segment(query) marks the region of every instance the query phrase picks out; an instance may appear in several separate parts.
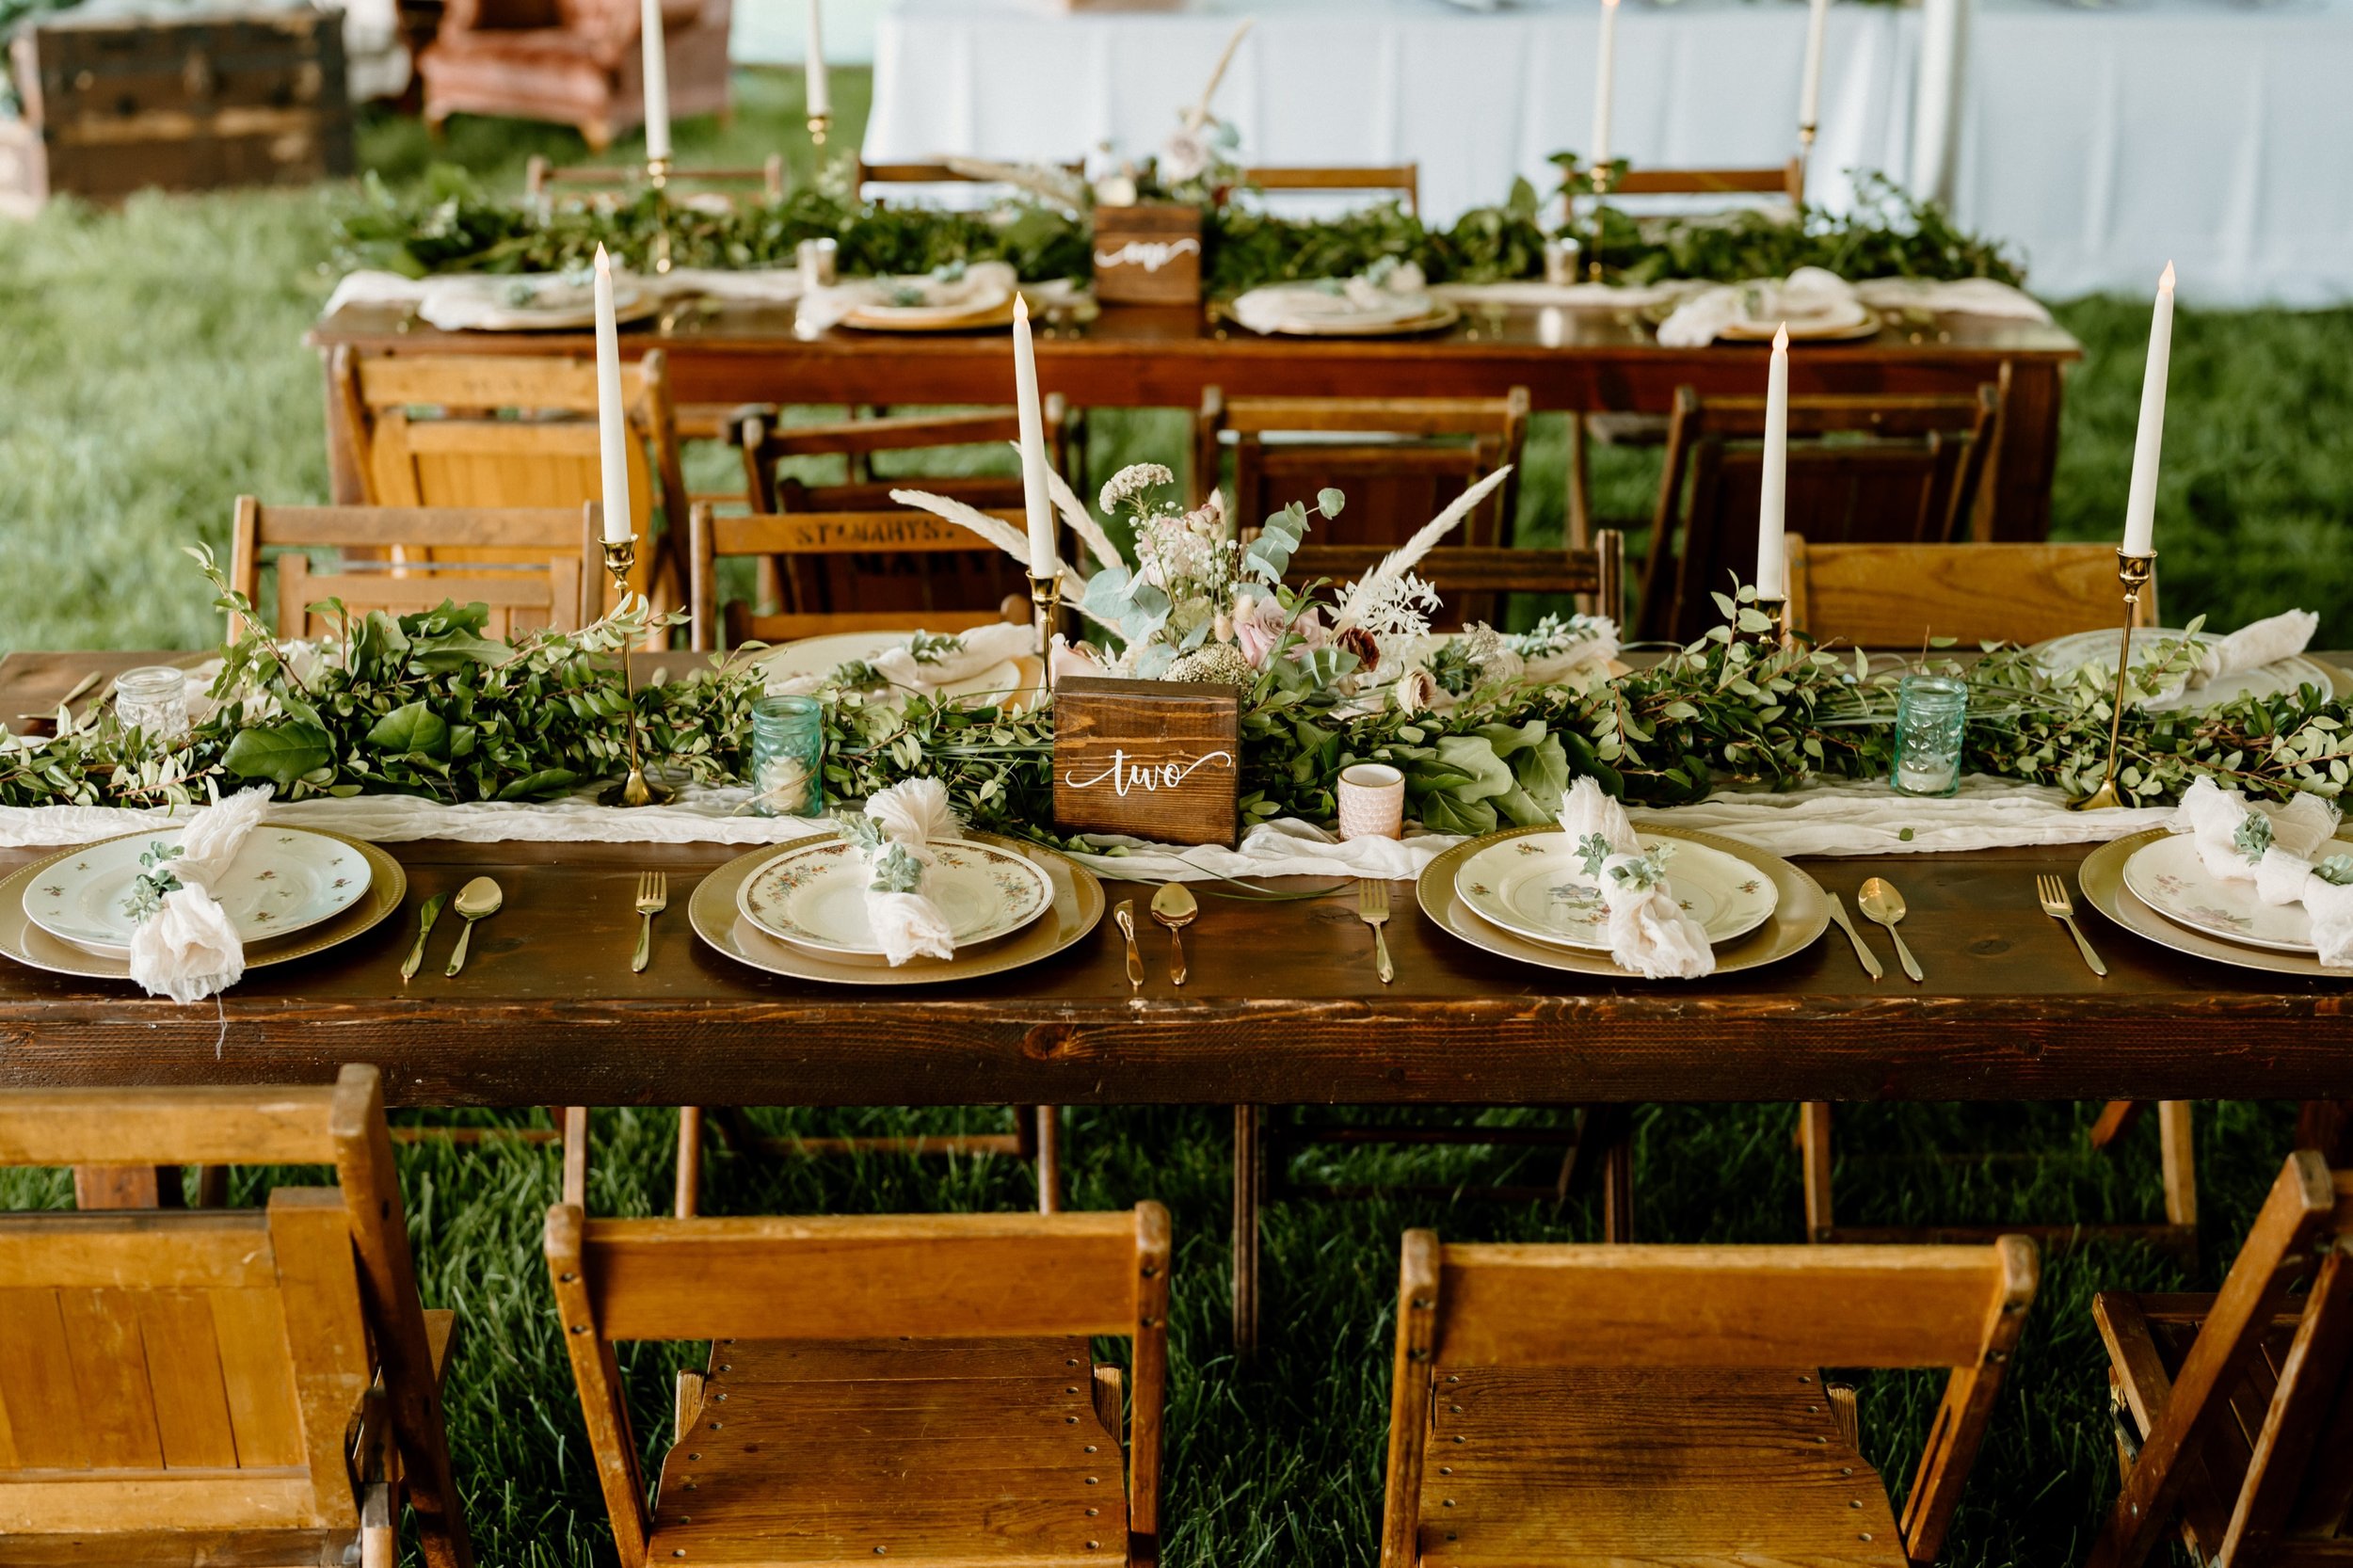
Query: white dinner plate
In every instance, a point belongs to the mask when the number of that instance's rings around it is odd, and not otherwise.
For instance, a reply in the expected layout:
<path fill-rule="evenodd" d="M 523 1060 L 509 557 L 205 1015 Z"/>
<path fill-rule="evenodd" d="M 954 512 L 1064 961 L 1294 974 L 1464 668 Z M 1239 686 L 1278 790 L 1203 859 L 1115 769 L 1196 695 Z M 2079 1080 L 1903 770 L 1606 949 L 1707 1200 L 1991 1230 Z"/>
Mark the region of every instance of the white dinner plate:
<path fill-rule="evenodd" d="M 846 663 L 870 662 L 892 648 L 904 648 L 916 633 L 913 630 L 855 632 L 822 635 L 780 645 L 760 655 L 756 662 L 770 691 L 794 680 L 825 677 Z M 945 684 L 935 696 L 941 701 L 972 697 L 1025 696 L 1043 689 L 1043 665 L 1034 660 L 1007 659 L 967 678 Z M 874 693 L 870 700 L 888 702 L 905 695 L 885 689 Z"/>
<path fill-rule="evenodd" d="M 865 857 L 848 840 L 839 839 L 786 849 L 746 878 L 738 896 L 740 912 L 766 934 L 812 952 L 875 958 L 883 952 L 868 920 L 865 896 L 872 877 Z M 996 845 L 968 840 L 929 845 L 936 861 L 925 875 L 925 890 L 945 915 L 958 949 L 1003 937 L 1035 920 L 1052 904 L 1052 889 L 1044 872 L 1030 858 Z"/>
<path fill-rule="evenodd" d="M 2136 849 L 2121 870 L 2125 888 L 2146 905 L 2171 921 L 2219 939 L 2270 951 L 2317 955 L 2307 911 L 2301 904 L 2271 905 L 2259 901 L 2253 882 L 2229 882 L 2214 877 L 2204 867 L 2191 834 L 2171 834 Z M 2341 841 L 2324 847 L 2323 855 L 2353 852 L 2353 844 Z"/>
<path fill-rule="evenodd" d="M 2304 684 L 2314 684 L 2325 694 L 2338 693 L 2338 680 L 2329 667 L 2300 653 L 2251 669 L 2224 674 L 2206 684 L 2146 703 L 2147 712 L 2161 712 L 2209 706 L 2247 695 L 2265 696 L 2292 694 Z M 2077 632 L 2035 645 L 2027 650 L 2041 667 L 2055 677 L 2063 677 L 2095 661 L 2113 668 L 2121 633 L 2118 628 Z M 2188 634 L 2177 629 L 2135 629 L 2133 643 L 2135 667 L 2143 666 L 2160 643 L 2178 641 Z M 2222 641 L 2218 635 L 2201 631 L 2195 640 L 2207 648 Z"/>
<path fill-rule="evenodd" d="M 327 921 L 353 907 L 368 891 L 372 875 L 368 860 L 345 841 L 299 828 L 264 824 L 255 829 L 213 892 L 246 944 L 279 938 Z M 141 856 L 155 846 L 176 847 L 184 829 L 175 827 L 104 842 L 56 864 L 47 875 L 27 884 L 23 899 L 28 919 L 49 934 L 102 956 L 126 957 L 135 928 L 128 906 L 132 884 L 142 872 Z"/>
<path fill-rule="evenodd" d="M 1608 913 L 1597 882 L 1588 872 L 1568 833 L 1553 832 L 1506 840 L 1487 846 L 1464 861 L 1454 878 L 1457 898 L 1478 917 L 1502 929 L 1532 940 L 1600 952 L 1609 952 Z M 1646 851 L 1670 843 L 1674 850 L 1665 871 L 1678 903 L 1704 929 L 1712 946 L 1730 942 L 1761 925 L 1774 913 L 1780 896 L 1772 879 L 1757 867 L 1720 849 L 1680 839 L 1642 832 L 1637 836 Z"/>

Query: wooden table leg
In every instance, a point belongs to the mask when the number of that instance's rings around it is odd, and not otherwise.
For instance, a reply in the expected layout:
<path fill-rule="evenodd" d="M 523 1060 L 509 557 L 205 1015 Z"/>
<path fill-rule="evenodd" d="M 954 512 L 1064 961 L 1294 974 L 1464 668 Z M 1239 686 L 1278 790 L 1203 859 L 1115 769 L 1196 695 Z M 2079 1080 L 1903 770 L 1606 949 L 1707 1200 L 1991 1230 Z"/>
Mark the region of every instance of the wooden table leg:
<path fill-rule="evenodd" d="M 327 451 L 331 502 L 337 505 L 365 504 L 367 498 L 357 454 L 353 449 L 338 396 L 331 351 L 322 350 L 320 355 L 323 377 Z"/>
<path fill-rule="evenodd" d="M 699 1195 L 702 1164 L 704 1117 L 700 1108 L 688 1106 L 680 1108 L 673 1212 L 680 1219 L 695 1217 L 699 1211 Z"/>
<path fill-rule="evenodd" d="M 180 1167 L 173 1165 L 130 1165 L 126 1166 L 75 1166 L 73 1176 L 76 1208 L 83 1209 L 128 1209 L 184 1207 Z"/>
<path fill-rule="evenodd" d="M 1039 1212 L 1048 1214 L 1062 1210 L 1062 1179 L 1060 1151 L 1060 1112 L 1058 1107 L 1041 1105 L 1035 1111 L 1036 1144 L 1035 1165 L 1037 1176 Z"/>
<path fill-rule="evenodd" d="M 1263 1166 L 1261 1142 L 1262 1109 L 1252 1104 L 1234 1107 L 1233 1223 L 1232 1256 L 1233 1270 L 1232 1309 L 1233 1337 L 1238 1358 L 1246 1363 L 1257 1353 L 1258 1336 L 1260 1208 L 1263 1193 Z"/>

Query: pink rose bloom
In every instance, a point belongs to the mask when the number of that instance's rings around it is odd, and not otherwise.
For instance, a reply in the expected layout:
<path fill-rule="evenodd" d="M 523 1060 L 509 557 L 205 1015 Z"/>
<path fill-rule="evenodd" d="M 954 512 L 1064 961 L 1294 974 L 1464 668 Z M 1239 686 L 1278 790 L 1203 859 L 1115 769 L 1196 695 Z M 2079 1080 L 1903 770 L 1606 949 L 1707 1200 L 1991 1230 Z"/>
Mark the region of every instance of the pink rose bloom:
<path fill-rule="evenodd" d="M 1288 629 L 1301 638 L 1305 647 L 1311 648 L 1323 647 L 1329 636 L 1318 610 L 1311 607 L 1301 612 L 1295 619 L 1273 597 L 1254 600 L 1248 614 L 1236 618 L 1235 640 L 1255 669 L 1264 667 Z"/>

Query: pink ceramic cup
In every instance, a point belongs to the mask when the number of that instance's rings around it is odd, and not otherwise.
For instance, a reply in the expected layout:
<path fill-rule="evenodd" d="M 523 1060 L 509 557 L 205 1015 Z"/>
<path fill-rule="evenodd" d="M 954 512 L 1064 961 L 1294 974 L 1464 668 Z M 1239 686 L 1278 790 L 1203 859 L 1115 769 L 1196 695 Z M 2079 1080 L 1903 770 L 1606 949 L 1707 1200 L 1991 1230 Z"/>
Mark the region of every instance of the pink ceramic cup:
<path fill-rule="evenodd" d="M 1339 834 L 1343 840 L 1369 837 L 1401 838 L 1404 793 L 1404 777 L 1397 768 L 1382 763 L 1358 763 L 1342 770 L 1337 784 L 1337 808 Z"/>

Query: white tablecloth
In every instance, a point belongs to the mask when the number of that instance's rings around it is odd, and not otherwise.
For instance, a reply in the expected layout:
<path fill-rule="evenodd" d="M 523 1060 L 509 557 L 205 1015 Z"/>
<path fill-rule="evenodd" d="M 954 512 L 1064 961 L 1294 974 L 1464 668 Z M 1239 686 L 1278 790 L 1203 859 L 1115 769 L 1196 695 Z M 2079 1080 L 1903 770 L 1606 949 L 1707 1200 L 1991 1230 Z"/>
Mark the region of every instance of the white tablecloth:
<path fill-rule="evenodd" d="M 2315 303 L 2353 297 L 2353 96 L 2342 88 L 2353 54 L 2353 0 L 2290 0 L 2257 8 L 2223 0 L 2131 0 L 2117 8 L 2074 9 L 2045 0 L 1977 0 L 1960 117 L 1956 207 L 1962 223 L 2017 245 L 2046 297 L 2109 289 L 2145 295 L 2168 259 L 2180 265 L 2185 297 L 2208 302 Z M 1246 159 L 1277 164 L 1419 162 L 1425 216 L 1441 222 L 1503 196 L 1515 173 L 1552 187 L 1547 153 L 1589 142 L 1598 8 L 1579 0 L 1529 3 L 1480 15 L 1433 0 L 1200 0 L 1179 13 L 1064 15 L 1042 0 L 896 0 L 877 29 L 875 91 L 864 152 L 875 162 L 954 153 L 1066 160 L 1108 138 L 1131 156 L 1153 149 L 1195 94 L 1241 15 L 1259 18 L 1218 96 L 1217 110 L 1240 128 Z M 1806 12 L 1796 0 L 1633 1 L 1621 16 L 1613 150 L 1642 164 L 1676 167 L 1772 164 L 1793 152 Z M 1848 168 L 1910 169 L 1919 12 L 1842 3 L 1832 12 L 1813 196 L 1836 208 L 1849 200 Z"/>

